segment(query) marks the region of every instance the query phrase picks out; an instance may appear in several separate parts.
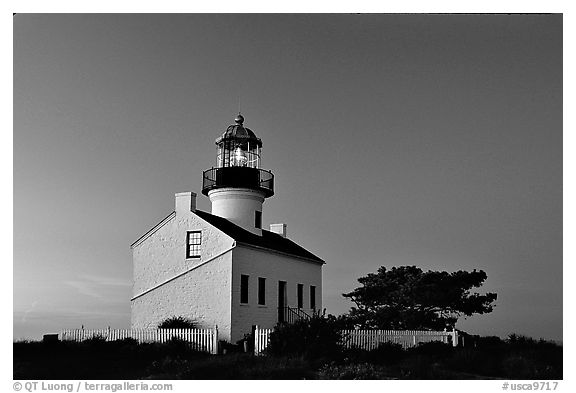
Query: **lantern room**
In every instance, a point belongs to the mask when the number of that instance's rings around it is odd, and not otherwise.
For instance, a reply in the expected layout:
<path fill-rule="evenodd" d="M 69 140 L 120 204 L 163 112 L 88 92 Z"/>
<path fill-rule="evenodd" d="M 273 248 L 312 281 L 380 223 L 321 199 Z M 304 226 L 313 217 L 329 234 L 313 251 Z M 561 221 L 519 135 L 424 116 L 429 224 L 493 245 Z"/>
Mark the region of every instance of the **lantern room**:
<path fill-rule="evenodd" d="M 224 134 L 216 140 L 217 150 L 217 167 L 242 167 L 259 168 L 260 164 L 260 158 L 262 143 L 251 130 L 243 126 L 244 118 L 240 113 L 235 119 L 235 124 L 229 126 Z"/>
<path fill-rule="evenodd" d="M 271 197 L 274 193 L 274 175 L 269 171 L 260 169 L 262 142 L 250 129 L 244 126 L 244 117 L 239 113 L 235 119 L 235 124 L 228 126 L 226 130 L 215 142 L 217 146 L 217 154 L 216 167 L 204 171 L 202 193 L 206 195 L 213 190 L 221 188 L 244 188 L 262 192 L 264 197 Z"/>

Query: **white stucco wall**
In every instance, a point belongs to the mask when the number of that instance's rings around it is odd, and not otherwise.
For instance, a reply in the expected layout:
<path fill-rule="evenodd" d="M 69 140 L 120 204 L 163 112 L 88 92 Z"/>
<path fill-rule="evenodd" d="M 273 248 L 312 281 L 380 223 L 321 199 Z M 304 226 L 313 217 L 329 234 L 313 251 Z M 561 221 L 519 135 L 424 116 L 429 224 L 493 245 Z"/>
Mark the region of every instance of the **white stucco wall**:
<path fill-rule="evenodd" d="M 264 328 L 272 328 L 278 322 L 278 281 L 287 281 L 287 306 L 292 307 L 297 307 L 297 284 L 303 284 L 303 310 L 310 314 L 310 285 L 316 286 L 316 310 L 322 310 L 322 265 L 288 256 L 238 245 L 233 251 L 232 276 L 232 326 L 231 339 L 233 343 L 243 338 L 244 334 L 250 332 L 252 325 L 256 324 Z M 249 275 L 249 304 L 240 304 L 240 278 L 242 274 Z M 266 306 L 258 305 L 258 277 L 266 277 Z"/>
<path fill-rule="evenodd" d="M 173 218 L 133 246 L 133 293 L 131 323 L 133 328 L 154 327 L 164 319 L 173 316 L 183 316 L 197 320 L 203 327 L 213 327 L 218 324 L 223 339 L 230 335 L 231 311 L 231 252 L 217 256 L 233 247 L 235 241 L 188 210 L 179 209 Z M 195 230 L 202 230 L 201 259 L 186 259 L 186 233 Z M 165 282 L 191 269 L 194 269 L 184 275 L 166 283 Z"/>
<path fill-rule="evenodd" d="M 234 240 L 207 223 L 191 212 L 178 211 L 172 219 L 133 248 L 133 277 L 134 281 L 133 290 L 133 296 L 136 296 L 142 292 L 196 265 L 200 264 L 232 246 Z M 186 249 L 187 231 L 202 230 L 201 259 L 186 259 Z"/>
<path fill-rule="evenodd" d="M 231 251 L 217 258 L 136 299 L 131 302 L 132 328 L 155 328 L 164 319 L 174 316 L 181 316 L 195 320 L 200 328 L 211 328 L 218 326 L 220 339 L 229 341 L 231 330 Z"/>

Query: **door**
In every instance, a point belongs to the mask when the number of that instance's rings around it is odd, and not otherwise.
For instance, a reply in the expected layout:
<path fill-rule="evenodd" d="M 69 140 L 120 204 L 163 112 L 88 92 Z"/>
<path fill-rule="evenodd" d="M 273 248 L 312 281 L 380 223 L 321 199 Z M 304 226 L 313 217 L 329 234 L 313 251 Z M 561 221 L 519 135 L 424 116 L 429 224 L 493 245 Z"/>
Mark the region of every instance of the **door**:
<path fill-rule="evenodd" d="M 287 304 L 286 289 L 286 282 L 284 281 L 279 281 L 278 284 L 278 322 L 284 322 L 285 320 L 285 309 Z"/>

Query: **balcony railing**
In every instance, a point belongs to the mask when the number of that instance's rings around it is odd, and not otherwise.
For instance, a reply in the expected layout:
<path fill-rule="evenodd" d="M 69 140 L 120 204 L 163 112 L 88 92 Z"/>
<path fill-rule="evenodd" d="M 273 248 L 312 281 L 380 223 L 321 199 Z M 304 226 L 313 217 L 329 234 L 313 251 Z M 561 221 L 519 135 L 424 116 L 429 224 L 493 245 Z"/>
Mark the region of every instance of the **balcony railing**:
<path fill-rule="evenodd" d="M 311 315 L 301 309 L 297 308 L 289 307 L 279 307 L 278 318 L 278 322 L 294 323 L 295 322 L 302 319 L 310 319 Z"/>
<path fill-rule="evenodd" d="M 217 188 L 234 187 L 254 189 L 264 192 L 265 196 L 270 198 L 274 193 L 274 175 L 269 171 L 257 168 L 243 167 L 235 167 L 224 167 L 214 168 L 204 171 L 203 176 L 203 182 L 202 193 L 207 196 L 209 191 Z"/>

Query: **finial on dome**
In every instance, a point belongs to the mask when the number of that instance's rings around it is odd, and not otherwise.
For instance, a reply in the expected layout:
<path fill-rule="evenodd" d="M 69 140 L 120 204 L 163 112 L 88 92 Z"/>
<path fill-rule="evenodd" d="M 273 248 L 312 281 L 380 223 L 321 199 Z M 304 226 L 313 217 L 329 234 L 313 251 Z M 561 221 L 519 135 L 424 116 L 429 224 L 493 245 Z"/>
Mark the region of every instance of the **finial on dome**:
<path fill-rule="evenodd" d="M 242 125 L 244 121 L 244 118 L 240 113 L 236 116 L 235 121 L 236 123 L 240 125 Z"/>

